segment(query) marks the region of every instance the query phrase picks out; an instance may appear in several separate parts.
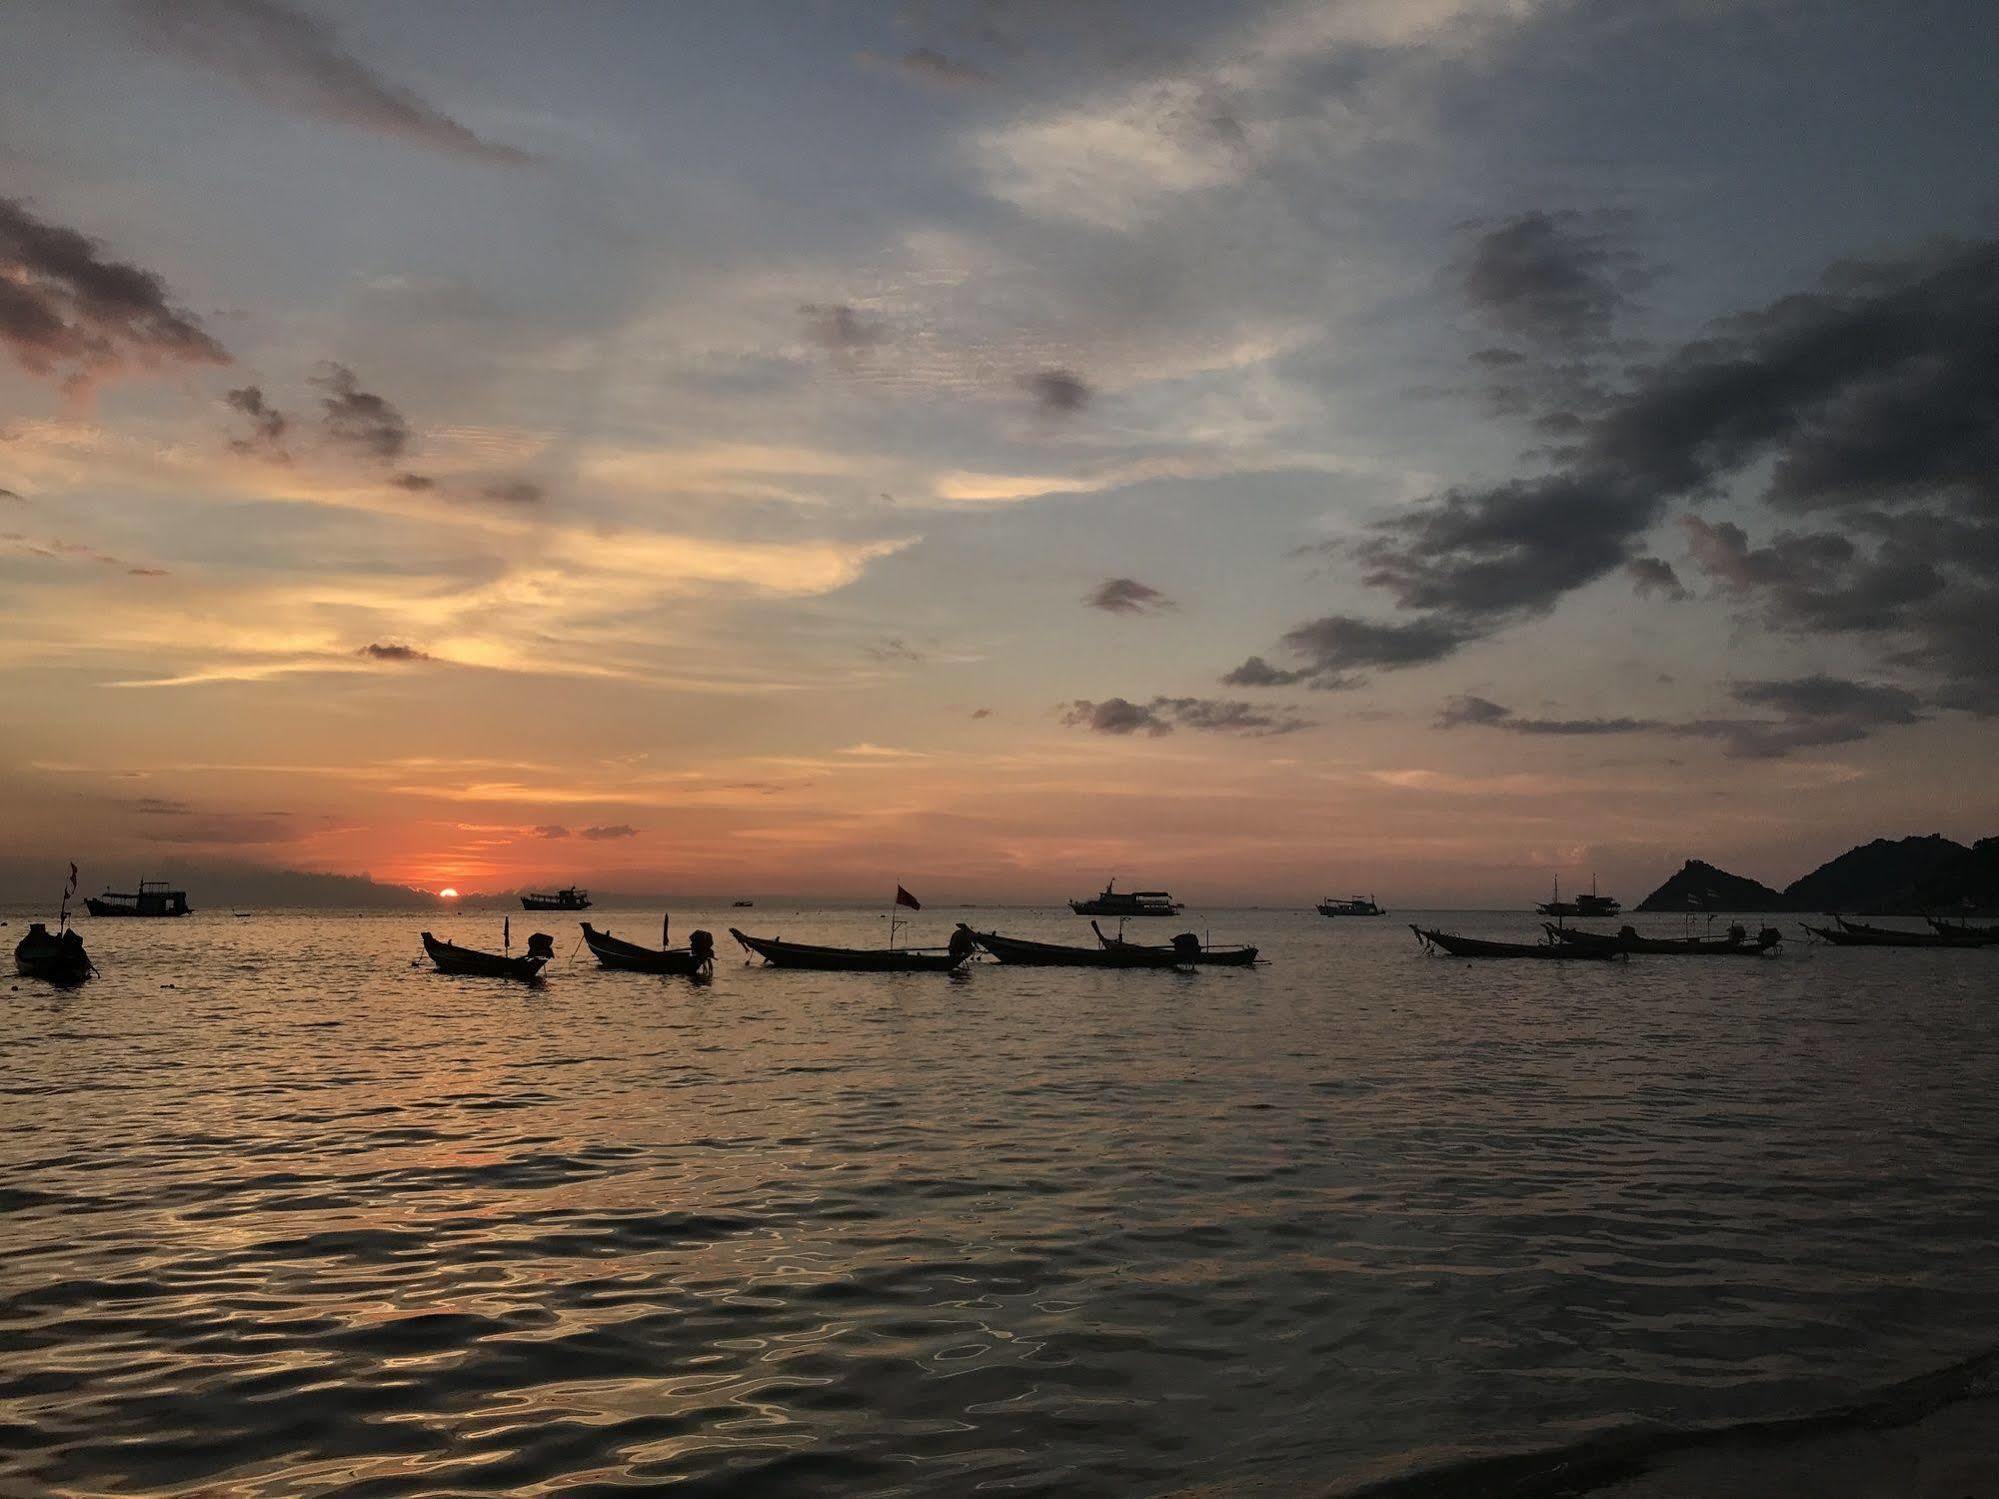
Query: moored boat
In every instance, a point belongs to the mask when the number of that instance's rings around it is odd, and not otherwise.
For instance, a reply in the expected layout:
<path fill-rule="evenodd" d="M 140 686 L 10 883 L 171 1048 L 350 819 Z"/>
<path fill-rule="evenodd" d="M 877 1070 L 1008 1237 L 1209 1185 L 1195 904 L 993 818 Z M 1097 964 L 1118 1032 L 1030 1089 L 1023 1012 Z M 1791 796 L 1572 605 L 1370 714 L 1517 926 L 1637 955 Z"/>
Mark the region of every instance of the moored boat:
<path fill-rule="evenodd" d="M 78 932 L 66 927 L 59 933 L 51 933 L 43 922 L 34 922 L 15 948 L 15 962 L 19 974 L 61 986 L 69 986 L 81 983 L 95 972 Z"/>
<path fill-rule="evenodd" d="M 180 917 L 192 913 L 185 891 L 171 889 L 165 881 L 141 881 L 136 892 L 117 892 L 106 889 L 101 896 L 85 898 L 89 915 L 99 918 L 123 917 L 164 918 Z"/>
<path fill-rule="evenodd" d="M 1168 917 L 1179 913 L 1182 908 L 1166 891 L 1116 892 L 1113 878 L 1098 896 L 1089 900 L 1068 902 L 1076 915 L 1130 917 Z"/>
<path fill-rule="evenodd" d="M 1577 896 L 1571 901 L 1564 902 L 1559 895 L 1559 877 L 1555 879 L 1553 897 L 1550 902 L 1537 905 L 1536 910 L 1541 915 L 1562 918 L 1607 918 L 1621 913 L 1621 904 L 1616 899 L 1599 895 L 1596 890 L 1595 876 L 1592 876 L 1592 888 L 1590 894 Z"/>
<path fill-rule="evenodd" d="M 1206 947 L 1193 933 L 1182 933 L 1175 937 L 1170 945 L 1141 944 L 1128 942 L 1121 936 L 1113 938 L 1105 935 L 1095 920 L 1090 923 L 1102 949 L 1122 954 L 1148 953 L 1165 957 L 1179 963 L 1227 966 L 1252 966 L 1257 960 L 1257 947 L 1238 944 Z"/>
<path fill-rule="evenodd" d="M 1538 944 L 1503 942 L 1445 933 L 1435 929 L 1427 929 L 1411 924 L 1411 929 L 1425 946 L 1456 957 L 1493 959 L 1590 960 L 1610 960 L 1625 956 L 1621 950 L 1544 943 Z"/>
<path fill-rule="evenodd" d="M 523 893 L 520 898 L 523 909 L 531 911 L 572 911 L 589 909 L 592 903 L 587 891 L 572 886 L 552 893 Z"/>
<path fill-rule="evenodd" d="M 1839 946 L 1940 949 L 1977 949 L 1995 945 L 1983 938 L 1965 939 L 1933 932 L 1917 932 L 1877 927 L 1847 921 L 1833 913 L 1831 927 L 1816 927 L 1801 922 L 1804 930 L 1826 942 Z"/>
<path fill-rule="evenodd" d="M 1025 966 L 1113 968 L 1171 968 L 1187 966 L 1187 962 L 1171 949 L 1132 947 L 1114 949 L 1101 944 L 1095 947 L 1083 947 L 1006 937 L 997 933 L 977 932 L 960 923 L 958 930 L 966 933 L 983 949 L 1003 964 Z"/>
<path fill-rule="evenodd" d="M 1776 927 L 1764 927 L 1753 940 L 1741 925 L 1732 925 L 1724 937 L 1664 937 L 1641 935 L 1629 924 L 1614 934 L 1591 932 L 1545 922 L 1544 927 L 1551 941 L 1579 948 L 1603 948 L 1629 954 L 1672 956 L 1759 956 L 1775 948 L 1784 940 Z"/>
<path fill-rule="evenodd" d="M 553 937 L 538 932 L 528 939 L 526 955 L 517 957 L 469 949 L 434 937 L 428 930 L 421 933 L 424 949 L 440 972 L 448 975 L 504 978 L 532 982 L 539 978 L 542 969 L 554 956 Z"/>
<path fill-rule="evenodd" d="M 692 976 L 712 968 L 714 960 L 714 939 L 706 930 L 694 930 L 685 949 L 649 948 L 614 937 L 609 931 L 600 931 L 587 922 L 580 923 L 585 943 L 605 969 L 683 976 Z"/>
<path fill-rule="evenodd" d="M 1980 943 L 1999 943 L 1999 926 L 1974 926 L 1966 922 L 1926 916 L 1926 921 L 1937 935 L 1946 936 L 1956 940 Z"/>
<path fill-rule="evenodd" d="M 962 966 L 975 953 L 976 945 L 968 931 L 956 931 L 947 949 L 900 948 L 892 947 L 861 949 L 814 945 L 751 936 L 732 927 L 729 934 L 747 950 L 770 966 L 821 971 L 886 972 L 949 972 Z"/>
<path fill-rule="evenodd" d="M 1366 897 L 1355 895 L 1343 901 L 1328 897 L 1316 906 L 1318 913 L 1327 917 L 1352 916 L 1381 916 L 1387 914 L 1370 895 Z"/>

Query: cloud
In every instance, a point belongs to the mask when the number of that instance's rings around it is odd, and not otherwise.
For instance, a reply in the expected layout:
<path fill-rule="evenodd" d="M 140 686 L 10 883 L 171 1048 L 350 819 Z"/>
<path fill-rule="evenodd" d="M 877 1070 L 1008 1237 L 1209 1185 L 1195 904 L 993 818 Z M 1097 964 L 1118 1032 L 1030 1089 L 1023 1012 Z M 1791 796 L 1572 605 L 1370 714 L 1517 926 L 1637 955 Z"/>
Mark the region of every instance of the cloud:
<path fill-rule="evenodd" d="M 318 19 L 273 0 L 133 0 L 141 36 L 151 46 L 230 78 L 264 100 L 306 115 L 400 139 L 427 148 L 497 164 L 519 166 L 535 160 L 523 150 L 486 141 L 409 90 L 385 78 L 340 45 L 332 30 Z"/>
<path fill-rule="evenodd" d="M 232 439 L 229 445 L 232 450 L 242 454 L 261 453 L 281 460 L 286 456 L 283 441 L 290 419 L 282 412 L 268 405 L 259 386 L 250 385 L 228 391 L 224 398 L 226 405 L 250 420 L 249 436 Z"/>
<path fill-rule="evenodd" d="M 1089 404 L 1092 394 L 1091 388 L 1081 377 L 1070 371 L 1062 369 L 1046 369 L 1024 377 L 1022 383 L 1032 397 L 1039 412 L 1050 415 L 1069 415 L 1080 411 Z"/>
<path fill-rule="evenodd" d="M 393 475 L 390 482 L 398 487 L 411 492 L 427 492 L 436 488 L 436 480 L 428 476 L 409 472 Z"/>
<path fill-rule="evenodd" d="M 577 835 L 587 840 L 602 841 L 636 838 L 639 834 L 639 829 L 630 825 L 598 825 L 581 829 Z"/>
<path fill-rule="evenodd" d="M 532 480 L 516 479 L 490 482 L 481 487 L 478 494 L 481 498 L 509 505 L 532 505 L 540 503 L 546 495 L 542 486 Z"/>
<path fill-rule="evenodd" d="M 1066 726 L 1086 728 L 1094 732 L 1121 736 L 1141 732 L 1156 738 L 1181 727 L 1204 732 L 1227 732 L 1263 737 L 1287 733 L 1311 726 L 1311 721 L 1285 711 L 1271 712 L 1244 701 L 1160 696 L 1143 705 L 1118 697 L 1098 701 L 1075 699 L 1064 707 L 1061 720 Z"/>
<path fill-rule="evenodd" d="M 868 319 L 849 304 L 805 303 L 798 309 L 805 322 L 807 338 L 833 353 L 849 353 L 876 345 L 884 340 L 887 332 L 880 324 Z"/>
<path fill-rule="evenodd" d="M 871 659 L 885 663 L 920 663 L 927 659 L 924 653 L 911 646 L 902 637 L 886 637 L 880 641 L 863 647 L 863 653 Z"/>
<path fill-rule="evenodd" d="M 7 502 L 25 504 L 29 503 L 22 495 L 10 489 L 0 488 L 0 502 Z"/>
<path fill-rule="evenodd" d="M 1157 589 L 1131 578 L 1112 578 L 1106 580 L 1084 598 L 1084 602 L 1090 607 L 1112 613 L 1133 614 L 1157 613 L 1178 608 L 1173 601 Z"/>
<path fill-rule="evenodd" d="M 992 83 L 992 75 L 982 68 L 950 57 L 928 46 L 921 46 L 904 53 L 894 64 L 903 73 L 920 81 L 954 88 L 981 87 Z"/>
<path fill-rule="evenodd" d="M 1664 560 L 1648 556 L 1630 558 L 1625 565 L 1625 573 L 1632 581 L 1634 592 L 1641 596 L 1658 593 L 1675 602 L 1683 602 L 1691 597 L 1672 565 Z"/>
<path fill-rule="evenodd" d="M 0 196 L 0 341 L 28 373 L 79 383 L 136 366 L 148 367 L 166 363 L 224 365 L 231 357 L 191 313 L 175 305 L 161 277 L 135 265 L 106 258 L 99 244 L 81 233 L 40 220 L 18 199 Z"/>
<path fill-rule="evenodd" d="M 1572 736 L 1614 735 L 1656 730 L 1665 726 L 1657 721 L 1630 717 L 1605 717 L 1558 719 L 1520 717 L 1508 708 L 1484 698 L 1472 695 L 1461 695 L 1447 703 L 1435 722 L 1438 728 L 1451 728 L 1469 725 L 1498 728 L 1527 735 Z"/>
<path fill-rule="evenodd" d="M 388 461 L 401 456 L 411 440 L 408 424 L 401 412 L 383 397 L 361 388 L 353 371 L 342 364 L 328 362 L 322 373 L 314 376 L 311 382 L 327 392 L 322 401 L 324 424 L 334 440 L 366 456 Z"/>
<path fill-rule="evenodd" d="M 400 663 L 426 661 L 434 659 L 427 653 L 407 644 L 397 643 L 373 642 L 359 648 L 355 654 L 365 659 L 381 662 Z"/>
<path fill-rule="evenodd" d="M 991 717 L 993 710 L 988 707 L 981 707 L 972 711 L 970 717 L 974 720 L 979 720 Z"/>
<path fill-rule="evenodd" d="M 1460 269 L 1464 293 L 1473 308 L 1500 331 L 1536 345 L 1571 350 L 1604 343 L 1633 294 L 1650 279 L 1641 258 L 1621 243 L 1621 221 L 1607 216 L 1536 209 L 1483 228 L 1471 244 Z M 1522 356 L 1510 350 L 1487 350 L 1473 360 L 1491 365 L 1519 363 Z"/>
<path fill-rule="evenodd" d="M 1260 656 L 1253 656 L 1222 678 L 1226 685 L 1271 686 L 1302 682 L 1321 688 L 1340 689 L 1358 685 L 1352 673 L 1370 668 L 1394 669 L 1430 663 L 1450 655 L 1469 638 L 1467 627 L 1444 618 L 1419 619 L 1403 623 L 1387 623 L 1338 614 L 1303 623 L 1282 637 L 1286 649 L 1304 663 L 1296 669 L 1277 669 Z"/>
<path fill-rule="evenodd" d="M 534 836 L 541 839 L 562 839 L 570 836 L 570 831 L 565 825 L 537 825 L 530 830 Z"/>

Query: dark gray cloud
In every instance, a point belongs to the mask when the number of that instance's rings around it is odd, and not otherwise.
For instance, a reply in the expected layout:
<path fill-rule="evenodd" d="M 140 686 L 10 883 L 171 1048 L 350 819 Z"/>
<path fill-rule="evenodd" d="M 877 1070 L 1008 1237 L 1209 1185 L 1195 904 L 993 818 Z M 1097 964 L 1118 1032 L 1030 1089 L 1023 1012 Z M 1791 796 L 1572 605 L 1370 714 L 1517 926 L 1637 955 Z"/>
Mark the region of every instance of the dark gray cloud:
<path fill-rule="evenodd" d="M 353 371 L 343 365 L 329 362 L 311 381 L 327 393 L 322 399 L 323 420 L 329 434 L 339 443 L 367 456 L 387 461 L 400 457 L 410 443 L 410 430 L 402 413 L 382 396 L 361 388 Z"/>
<path fill-rule="evenodd" d="M 1108 579 L 1085 596 L 1084 602 L 1090 607 L 1112 613 L 1133 614 L 1155 613 L 1174 609 L 1178 606 L 1162 592 L 1135 579 L 1119 577 Z"/>
<path fill-rule="evenodd" d="M 227 77 L 267 101 L 304 114 L 486 162 L 518 167 L 535 159 L 522 150 L 486 141 L 406 88 L 387 79 L 342 47 L 331 29 L 320 20 L 274 0 L 130 0 L 142 36 L 151 46 Z"/>
<path fill-rule="evenodd" d="M 886 637 L 863 648 L 863 653 L 871 659 L 885 663 L 920 663 L 927 659 L 924 653 L 912 646 L 903 637 Z"/>
<path fill-rule="evenodd" d="M 1354 673 L 1372 668 L 1392 669 L 1434 662 L 1451 654 L 1471 636 L 1467 626 L 1439 616 L 1393 624 L 1338 614 L 1307 622 L 1286 633 L 1282 644 L 1302 664 L 1290 670 L 1273 667 L 1262 656 L 1253 656 L 1222 678 L 1226 685 L 1273 686 L 1304 682 L 1319 688 L 1340 689 L 1358 685 Z"/>
<path fill-rule="evenodd" d="M 0 502 L 8 502 L 24 504 L 30 503 L 22 495 L 10 489 L 0 488 Z"/>
<path fill-rule="evenodd" d="M 356 654 L 366 659 L 379 662 L 401 663 L 432 660 L 428 653 L 407 644 L 388 642 L 372 642 L 359 648 Z"/>
<path fill-rule="evenodd" d="M 162 278 L 135 265 L 106 258 L 99 244 L 79 232 L 40 220 L 18 199 L 0 196 L 0 341 L 23 368 L 33 375 L 83 381 L 131 367 L 163 364 L 228 364 L 231 357 L 192 314 L 174 304 Z"/>
<path fill-rule="evenodd" d="M 1847 530 L 1877 538 L 1868 553 L 1838 530 L 1796 534 L 1754 556 L 1744 537 L 1716 528 L 1700 565 L 1737 587 L 1770 590 L 1771 618 L 1783 628 L 1878 631 L 1893 660 L 1938 671 L 1960 704 L 1999 703 L 1999 676 L 1988 634 L 1968 625 L 1994 588 L 1969 558 L 1998 542 L 1989 519 L 1999 496 L 1992 446 L 1999 416 L 1999 241 L 1958 242 L 1903 260 L 1836 267 L 1822 286 L 1733 319 L 1634 376 L 1620 394 L 1584 417 L 1553 472 L 1483 487 L 1451 489 L 1384 521 L 1355 549 L 1367 581 L 1419 616 L 1441 647 L 1425 660 L 1550 609 L 1566 595 L 1638 559 L 1641 540 L 1676 501 L 1701 499 L 1768 466 L 1767 502 L 1792 512 L 1834 512 Z M 1920 407 L 1923 442 L 1909 443 L 1898 423 Z"/>
<path fill-rule="evenodd" d="M 975 720 L 985 719 L 992 715 L 993 710 L 988 707 L 981 707 L 972 711 L 970 717 Z"/>
<path fill-rule="evenodd" d="M 577 835 L 587 840 L 602 841 L 636 838 L 640 830 L 630 825 L 599 825 L 583 828 Z"/>
<path fill-rule="evenodd" d="M 564 825 L 538 825 L 531 829 L 534 836 L 543 839 L 562 839 L 570 836 L 570 830 Z"/>
<path fill-rule="evenodd" d="M 953 88 L 982 87 L 993 82 L 992 75 L 983 68 L 951 57 L 929 46 L 919 46 L 893 60 L 893 65 L 904 74 L 925 83 Z"/>
<path fill-rule="evenodd" d="M 1041 413 L 1053 415 L 1067 415 L 1079 412 L 1088 405 L 1093 393 L 1091 387 L 1078 374 L 1062 369 L 1047 369 L 1025 377 L 1022 382 Z"/>
<path fill-rule="evenodd" d="M 813 342 L 834 353 L 848 353 L 871 347 L 884 341 L 887 331 L 879 322 L 869 319 L 852 306 L 844 303 L 832 304 L 807 303 L 800 306 L 799 311 L 805 323 L 806 334 Z"/>
<path fill-rule="evenodd" d="M 483 485 L 478 492 L 480 498 L 503 504 L 516 505 L 532 505 L 540 503 L 545 497 L 545 490 L 541 485 L 531 480 L 516 478 L 508 480 L 494 480 Z"/>
<path fill-rule="evenodd" d="M 1262 737 L 1287 733 L 1311 726 L 1311 721 L 1287 711 L 1269 711 L 1246 701 L 1158 696 L 1141 705 L 1119 697 L 1096 701 L 1077 698 L 1063 708 L 1062 723 L 1112 735 L 1127 735 L 1141 732 L 1154 737 L 1170 733 L 1178 726 L 1202 732 L 1226 732 Z"/>
<path fill-rule="evenodd" d="M 1657 593 L 1673 601 L 1682 602 L 1691 597 L 1671 563 L 1655 557 L 1643 556 L 1629 559 L 1625 565 L 1625 573 L 1632 581 L 1634 592 L 1642 596 Z"/>
<path fill-rule="evenodd" d="M 289 417 L 267 403 L 260 386 L 251 385 L 227 391 L 224 402 L 250 422 L 248 436 L 231 439 L 229 445 L 232 450 L 244 454 L 260 453 L 279 459 L 286 457 L 284 438 L 289 426 Z"/>
<path fill-rule="evenodd" d="M 1531 210 L 1489 226 L 1481 225 L 1461 264 L 1463 290 L 1472 307 L 1502 332 L 1538 345 L 1577 348 L 1606 341 L 1630 299 L 1650 278 L 1642 258 L 1626 246 L 1622 216 L 1562 211 Z M 1484 363 L 1518 363 L 1517 351 L 1486 350 Z"/>
<path fill-rule="evenodd" d="M 1472 695 L 1461 695 L 1446 704 L 1436 720 L 1437 727 L 1450 728 L 1470 725 L 1497 728 L 1526 735 L 1575 736 L 1615 735 L 1655 730 L 1666 726 L 1657 721 L 1630 717 L 1601 717 L 1562 719 L 1523 717 L 1508 708 L 1484 698 Z"/>

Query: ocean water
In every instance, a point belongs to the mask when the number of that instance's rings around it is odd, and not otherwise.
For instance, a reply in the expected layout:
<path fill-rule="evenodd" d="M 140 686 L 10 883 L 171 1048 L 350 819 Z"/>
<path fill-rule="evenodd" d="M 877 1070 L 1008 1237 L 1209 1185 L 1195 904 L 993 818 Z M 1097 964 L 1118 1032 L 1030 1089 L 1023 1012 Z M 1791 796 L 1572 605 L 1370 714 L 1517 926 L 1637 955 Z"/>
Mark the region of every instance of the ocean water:
<path fill-rule="evenodd" d="M 726 927 L 807 940 L 879 942 L 874 912 L 675 911 L 722 939 L 712 984 L 598 972 L 567 917 L 513 915 L 514 939 L 550 930 L 562 955 L 538 987 L 440 977 L 420 961 L 418 917 L 316 914 L 81 924 L 104 976 L 69 994 L 17 979 L 0 998 L 0 1493 L 579 1494 L 671 1484 L 684 1494 L 1346 1493 L 1402 1476 L 1440 1492 L 1469 1459 L 1821 1411 L 1999 1345 L 1999 952 L 1854 951 L 1793 944 L 1778 959 L 1502 965 L 1423 957 L 1403 922 L 1236 910 L 1140 926 L 1262 944 L 1270 966 L 1189 974 L 1011 969 L 984 962 L 959 977 L 796 974 L 746 966 Z M 916 939 L 941 942 L 959 917 L 1029 936 L 1088 938 L 1082 921 L 1045 911 L 923 912 Z M 496 946 L 499 913 L 428 919 L 440 935 Z M 1453 915 L 1446 924 L 1494 936 L 1532 933 L 1531 916 Z M 594 911 L 593 922 L 649 941 L 658 913 Z"/>

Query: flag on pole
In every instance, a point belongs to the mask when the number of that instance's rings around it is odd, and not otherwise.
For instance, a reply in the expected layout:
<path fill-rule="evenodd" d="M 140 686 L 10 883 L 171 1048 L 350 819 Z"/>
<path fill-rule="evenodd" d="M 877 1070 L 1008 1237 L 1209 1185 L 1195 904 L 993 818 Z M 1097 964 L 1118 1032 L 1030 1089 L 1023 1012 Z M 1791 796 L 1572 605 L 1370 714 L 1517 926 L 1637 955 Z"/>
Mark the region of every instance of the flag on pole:
<path fill-rule="evenodd" d="M 921 906 L 919 901 L 898 883 L 894 904 L 914 910 L 920 910 Z"/>
<path fill-rule="evenodd" d="M 72 862 L 69 866 L 69 877 L 66 889 L 66 894 L 74 894 L 78 879 L 78 867 Z"/>

